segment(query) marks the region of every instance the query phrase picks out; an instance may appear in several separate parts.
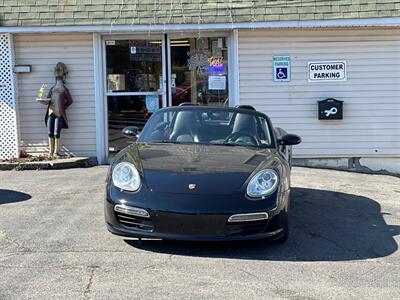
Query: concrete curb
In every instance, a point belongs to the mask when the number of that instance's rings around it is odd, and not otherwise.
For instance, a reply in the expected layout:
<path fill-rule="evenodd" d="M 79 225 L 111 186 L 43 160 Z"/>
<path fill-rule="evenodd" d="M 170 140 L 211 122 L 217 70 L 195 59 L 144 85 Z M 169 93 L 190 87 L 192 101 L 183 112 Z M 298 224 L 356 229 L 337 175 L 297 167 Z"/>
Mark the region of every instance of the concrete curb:
<path fill-rule="evenodd" d="M 42 170 L 61 169 L 76 168 L 80 168 L 91 167 L 97 165 L 97 159 L 93 157 L 73 157 L 71 158 L 61 159 L 50 161 L 25 162 L 17 162 L 13 163 L 3 162 L 0 163 L 0 171 L 15 170 Z"/>
<path fill-rule="evenodd" d="M 400 160 L 393 159 L 377 158 L 371 158 L 372 162 L 368 162 L 368 158 L 358 158 L 355 157 L 351 158 L 305 158 L 293 158 L 292 165 L 294 166 L 314 168 L 323 169 L 327 169 L 344 171 L 361 173 L 370 174 L 389 175 L 393 176 L 400 177 Z"/>
<path fill-rule="evenodd" d="M 329 170 L 345 172 L 355 173 L 373 175 L 383 175 L 396 177 L 400 178 L 400 174 L 396 173 L 392 173 L 387 171 L 382 170 L 378 171 L 375 171 L 367 169 L 344 168 L 339 167 L 325 166 L 316 166 L 293 163 L 292 166 L 295 167 L 308 168 L 312 169 Z"/>

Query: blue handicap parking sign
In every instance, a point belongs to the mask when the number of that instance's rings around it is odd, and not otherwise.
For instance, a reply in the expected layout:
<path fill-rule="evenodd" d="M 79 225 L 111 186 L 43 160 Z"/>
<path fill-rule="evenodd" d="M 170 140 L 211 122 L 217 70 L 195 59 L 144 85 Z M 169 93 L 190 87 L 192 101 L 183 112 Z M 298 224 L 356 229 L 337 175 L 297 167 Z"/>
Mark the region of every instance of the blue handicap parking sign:
<path fill-rule="evenodd" d="M 273 56 L 273 80 L 276 82 L 289 82 L 291 79 L 291 61 L 290 56 L 284 55 L 282 56 Z"/>
<path fill-rule="evenodd" d="M 288 69 L 287 67 L 278 67 L 280 68 L 276 68 L 276 79 L 280 80 L 283 79 L 287 79 Z"/>

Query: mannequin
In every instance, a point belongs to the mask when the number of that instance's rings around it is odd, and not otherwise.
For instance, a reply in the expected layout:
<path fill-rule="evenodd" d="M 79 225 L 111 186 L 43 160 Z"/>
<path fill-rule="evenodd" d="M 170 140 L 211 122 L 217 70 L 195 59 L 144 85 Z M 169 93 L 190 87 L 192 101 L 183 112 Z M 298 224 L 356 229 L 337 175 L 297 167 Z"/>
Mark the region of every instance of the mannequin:
<path fill-rule="evenodd" d="M 68 90 L 65 86 L 65 82 L 68 70 L 65 64 L 59 61 L 56 66 L 54 72 L 56 79 L 56 83 L 50 90 L 47 98 L 51 99 L 48 105 L 46 114 L 45 119 L 45 123 L 48 128 L 49 150 L 49 157 L 57 156 L 56 157 L 61 156 L 60 151 L 61 144 L 60 140 L 61 128 L 68 128 L 68 120 L 66 114 L 66 109 L 72 104 L 73 100 Z"/>

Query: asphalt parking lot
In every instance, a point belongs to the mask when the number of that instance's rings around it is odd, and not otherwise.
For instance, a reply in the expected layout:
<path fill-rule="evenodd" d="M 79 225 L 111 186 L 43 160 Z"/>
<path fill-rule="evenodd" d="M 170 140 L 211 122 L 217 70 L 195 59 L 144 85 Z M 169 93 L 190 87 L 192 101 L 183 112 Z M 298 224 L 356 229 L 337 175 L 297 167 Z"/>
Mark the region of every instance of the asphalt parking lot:
<path fill-rule="evenodd" d="M 196 298 L 204 299 L 400 299 L 400 254 L 398 247 L 400 240 L 400 178 L 388 176 L 302 168 L 294 168 L 292 178 L 292 213 L 291 236 L 285 245 L 269 244 L 264 242 L 208 243 L 170 242 L 151 240 L 139 241 L 111 235 L 105 228 L 103 214 L 104 179 L 107 170 L 104 166 L 94 168 L 51 171 L 14 171 L 0 172 L 0 299 L 160 299 Z"/>

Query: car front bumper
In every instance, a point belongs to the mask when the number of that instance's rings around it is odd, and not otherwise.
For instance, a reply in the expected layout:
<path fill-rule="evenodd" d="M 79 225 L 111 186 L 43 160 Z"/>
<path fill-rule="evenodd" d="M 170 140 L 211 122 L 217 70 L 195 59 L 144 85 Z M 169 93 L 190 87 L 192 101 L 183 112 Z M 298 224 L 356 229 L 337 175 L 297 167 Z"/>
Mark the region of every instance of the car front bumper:
<path fill-rule="evenodd" d="M 289 199 L 289 190 L 285 193 L 277 193 L 276 197 L 280 197 L 274 203 L 268 202 L 265 206 L 258 202 L 256 207 L 249 205 L 253 209 L 246 210 L 242 207 L 238 210 L 227 211 L 226 209 L 221 209 L 211 212 L 197 209 L 192 211 L 187 209 L 183 210 L 173 207 L 161 210 L 160 209 L 138 206 L 139 203 L 122 201 L 127 205 L 144 209 L 149 213 L 149 217 L 134 216 L 120 212 L 114 210 L 115 206 L 120 203 L 120 197 L 111 197 L 112 193 L 108 193 L 105 203 L 105 217 L 108 230 L 115 234 L 129 237 L 144 238 L 151 238 L 175 240 L 212 241 L 243 240 L 263 239 L 264 238 L 277 239 L 284 234 L 284 228 L 288 218 L 287 214 Z M 241 213 L 259 213 L 264 212 L 268 213 L 268 218 L 263 220 L 236 222 L 228 222 L 230 216 Z"/>

